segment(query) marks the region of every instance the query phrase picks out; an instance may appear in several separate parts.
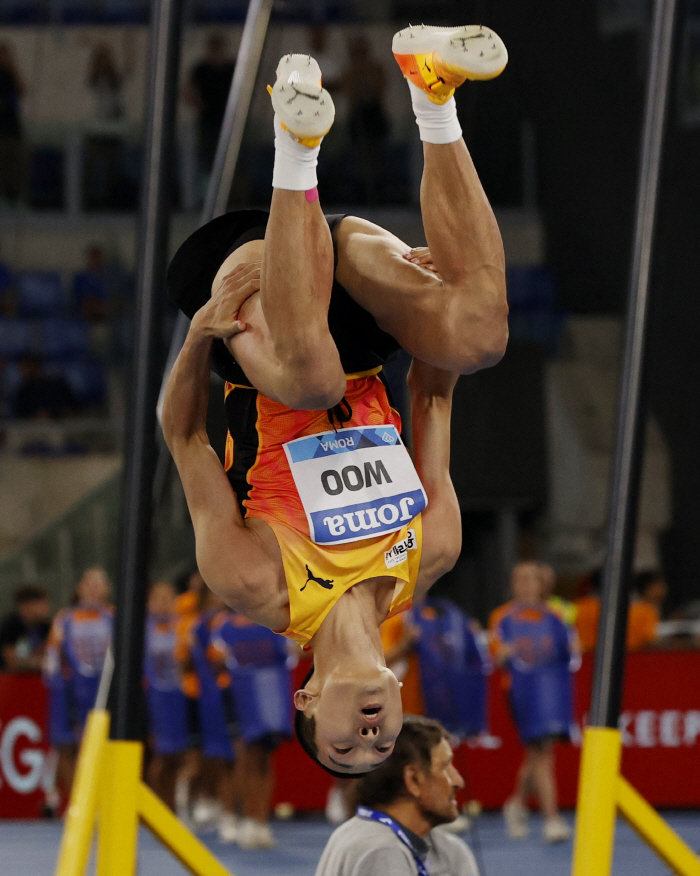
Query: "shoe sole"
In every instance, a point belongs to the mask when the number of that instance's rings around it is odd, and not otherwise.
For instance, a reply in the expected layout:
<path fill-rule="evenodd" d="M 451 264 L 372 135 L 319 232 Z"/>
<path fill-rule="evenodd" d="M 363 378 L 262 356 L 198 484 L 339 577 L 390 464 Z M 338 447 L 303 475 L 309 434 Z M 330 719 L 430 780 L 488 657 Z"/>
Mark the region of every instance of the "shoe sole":
<path fill-rule="evenodd" d="M 295 139 L 311 141 L 326 135 L 332 126 L 335 118 L 335 108 L 331 96 L 320 84 L 320 69 L 316 61 L 308 55 L 288 55 L 283 57 L 278 66 L 278 78 L 271 91 L 272 105 L 282 124 Z"/>
<path fill-rule="evenodd" d="M 300 82 L 310 83 L 318 85 L 322 85 L 322 74 L 319 66 L 316 60 L 309 55 L 297 54 L 288 54 L 283 56 L 278 64 L 276 72 L 276 79 L 285 83 Z"/>
<path fill-rule="evenodd" d="M 454 28 L 420 25 L 407 27 L 395 34 L 392 43 L 392 51 L 396 56 L 437 54 L 451 68 L 462 73 L 466 78 L 474 80 L 486 80 L 498 77 L 508 63 L 508 54 L 505 45 L 499 36 L 490 28 L 479 25 L 471 25 Z"/>

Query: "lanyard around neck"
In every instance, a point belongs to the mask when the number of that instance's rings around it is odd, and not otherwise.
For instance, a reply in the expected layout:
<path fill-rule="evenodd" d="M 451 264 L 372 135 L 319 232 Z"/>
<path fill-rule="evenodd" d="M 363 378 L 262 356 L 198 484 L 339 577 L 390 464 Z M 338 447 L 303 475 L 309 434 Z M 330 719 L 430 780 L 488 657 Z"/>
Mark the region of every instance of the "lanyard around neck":
<path fill-rule="evenodd" d="M 429 876 L 428 870 L 423 862 L 405 831 L 395 820 L 385 813 L 364 807 L 359 806 L 356 811 L 356 816 L 369 820 L 373 820 L 390 828 L 404 845 L 409 849 L 415 861 L 418 871 L 418 876 Z"/>

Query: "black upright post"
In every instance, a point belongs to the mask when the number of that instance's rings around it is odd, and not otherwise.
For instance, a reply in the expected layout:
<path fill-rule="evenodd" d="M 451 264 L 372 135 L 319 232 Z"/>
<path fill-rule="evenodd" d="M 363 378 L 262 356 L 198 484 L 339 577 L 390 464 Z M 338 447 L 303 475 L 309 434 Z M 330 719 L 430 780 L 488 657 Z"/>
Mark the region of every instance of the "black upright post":
<path fill-rule="evenodd" d="M 114 643 L 115 661 L 111 734 L 114 739 L 139 740 L 141 732 L 138 707 L 141 698 L 144 627 L 151 530 L 152 482 L 155 464 L 156 406 L 160 383 L 159 355 L 170 208 L 170 182 L 173 165 L 179 60 L 183 0 L 154 0 L 152 7 L 150 58 L 150 86 L 146 130 L 147 137 L 142 180 L 142 193 L 138 247 L 138 272 L 131 388 L 125 443 L 125 466 L 122 497 L 120 570 Z"/>
<path fill-rule="evenodd" d="M 667 110 L 676 4 L 676 0 L 655 0 L 645 113 L 642 137 L 642 149 L 628 305 L 627 324 L 619 406 L 619 419 L 607 546 L 607 555 L 603 575 L 602 610 L 597 642 L 590 722 L 594 726 L 616 728 L 621 710 L 625 659 L 628 593 L 635 542 L 646 408 L 643 391 L 645 349 L 650 269 L 653 244 L 663 139 Z"/>

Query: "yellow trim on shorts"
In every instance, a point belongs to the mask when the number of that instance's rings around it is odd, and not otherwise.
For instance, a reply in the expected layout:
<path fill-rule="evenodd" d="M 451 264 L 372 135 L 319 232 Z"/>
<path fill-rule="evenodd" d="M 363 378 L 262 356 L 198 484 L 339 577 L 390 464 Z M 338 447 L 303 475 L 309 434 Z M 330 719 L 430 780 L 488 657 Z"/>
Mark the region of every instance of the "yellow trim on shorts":
<path fill-rule="evenodd" d="M 345 375 L 347 380 L 358 379 L 374 376 L 382 371 L 383 366 L 378 366 L 374 368 L 366 371 L 351 373 Z"/>

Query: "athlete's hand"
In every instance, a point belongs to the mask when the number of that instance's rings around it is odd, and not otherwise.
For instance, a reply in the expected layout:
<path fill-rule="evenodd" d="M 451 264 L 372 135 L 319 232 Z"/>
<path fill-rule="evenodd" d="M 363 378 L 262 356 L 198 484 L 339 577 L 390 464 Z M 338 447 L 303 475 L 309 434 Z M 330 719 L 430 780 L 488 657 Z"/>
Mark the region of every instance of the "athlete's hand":
<path fill-rule="evenodd" d="M 403 258 L 411 263 L 427 269 L 435 273 L 439 272 L 434 264 L 432 256 L 428 247 L 414 247 L 408 252 L 403 254 Z"/>
<path fill-rule="evenodd" d="M 193 320 L 193 325 L 210 337 L 227 339 L 245 330 L 246 324 L 238 318 L 240 309 L 247 299 L 260 289 L 260 261 L 239 265 L 224 277 L 208 302 L 198 311 Z"/>

